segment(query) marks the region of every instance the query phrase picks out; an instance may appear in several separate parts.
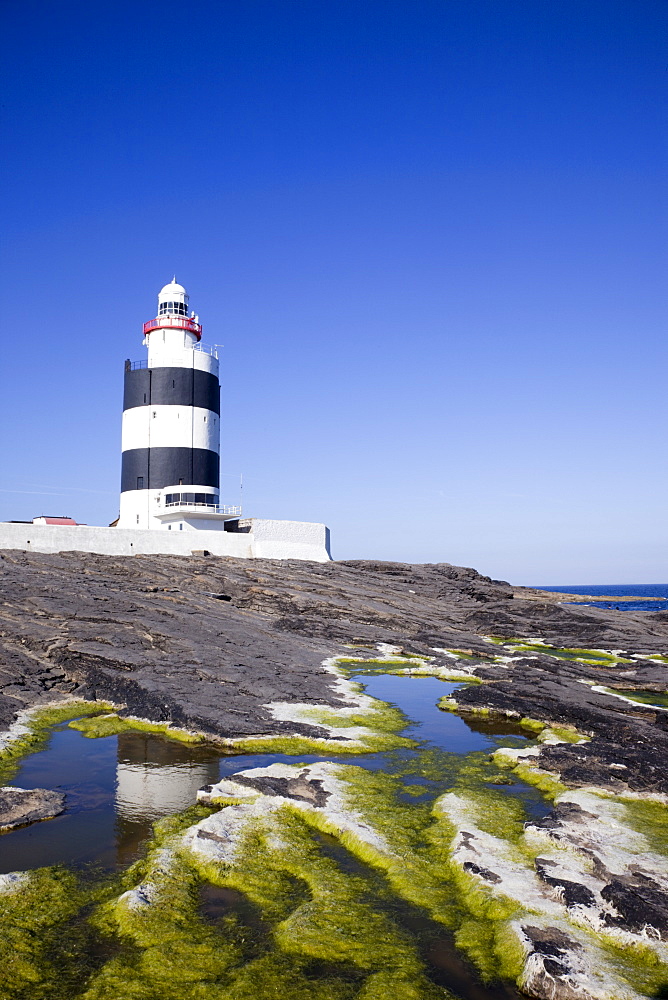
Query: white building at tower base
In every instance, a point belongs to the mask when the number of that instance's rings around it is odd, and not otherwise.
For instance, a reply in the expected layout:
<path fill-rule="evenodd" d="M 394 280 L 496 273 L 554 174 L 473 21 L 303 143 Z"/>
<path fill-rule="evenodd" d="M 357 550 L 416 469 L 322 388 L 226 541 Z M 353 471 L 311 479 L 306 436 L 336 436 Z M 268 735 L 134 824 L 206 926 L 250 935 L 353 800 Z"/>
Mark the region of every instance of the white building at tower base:
<path fill-rule="evenodd" d="M 255 518 L 237 521 L 235 530 L 202 530 L 162 531 L 153 529 L 61 525 L 8 522 L 0 522 L 0 548 L 47 553 L 78 551 L 114 556 L 149 555 L 157 554 L 187 556 L 205 553 L 215 556 L 247 558 L 296 559 L 325 562 L 331 559 L 328 527 L 318 523 L 260 519 Z"/>

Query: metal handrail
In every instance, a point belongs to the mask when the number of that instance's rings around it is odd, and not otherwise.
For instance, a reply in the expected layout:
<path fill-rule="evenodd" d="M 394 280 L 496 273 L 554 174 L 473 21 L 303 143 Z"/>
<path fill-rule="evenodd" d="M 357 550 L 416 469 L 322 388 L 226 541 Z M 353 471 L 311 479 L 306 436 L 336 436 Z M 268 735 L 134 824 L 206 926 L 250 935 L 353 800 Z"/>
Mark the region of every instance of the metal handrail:
<path fill-rule="evenodd" d="M 199 340 L 202 334 L 202 325 L 188 317 L 171 317 L 163 316 L 150 320 L 143 324 L 143 332 L 144 336 L 156 329 L 184 329 L 195 334 Z"/>
<path fill-rule="evenodd" d="M 192 508 L 203 509 L 208 512 L 234 516 L 240 516 L 242 511 L 241 506 L 231 505 L 220 505 L 182 501 L 166 503 L 162 505 L 164 509 L 180 508 Z"/>
<path fill-rule="evenodd" d="M 200 342 L 193 345 L 191 349 L 211 356 L 217 359 L 218 358 L 217 345 L 207 345 Z"/>
<path fill-rule="evenodd" d="M 218 354 L 215 346 L 211 347 L 207 345 L 196 344 L 192 347 L 186 349 L 203 353 L 218 360 Z M 125 363 L 125 370 L 147 369 L 149 365 L 147 360 L 131 361 L 128 359 Z M 183 355 L 178 357 L 166 358 L 161 359 L 163 363 L 160 367 L 164 366 L 165 361 L 172 361 L 176 367 L 182 367 Z"/>

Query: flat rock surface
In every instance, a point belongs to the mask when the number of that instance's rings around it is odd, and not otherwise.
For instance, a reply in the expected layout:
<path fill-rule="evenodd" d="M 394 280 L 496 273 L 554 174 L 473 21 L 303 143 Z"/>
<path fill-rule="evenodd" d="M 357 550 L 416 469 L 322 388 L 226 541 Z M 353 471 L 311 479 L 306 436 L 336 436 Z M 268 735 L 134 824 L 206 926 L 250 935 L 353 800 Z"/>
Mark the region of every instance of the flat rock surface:
<path fill-rule="evenodd" d="M 486 683 L 457 691 L 457 699 L 470 708 L 485 707 L 579 727 L 594 738 L 587 744 L 543 748 L 546 762 L 575 785 L 595 780 L 615 790 L 626 783 L 639 790 L 667 790 L 668 714 L 593 690 L 592 685 L 665 691 L 668 665 L 640 658 L 630 663 L 588 665 L 538 654 L 520 655 L 507 664 L 494 664 L 490 657 L 504 651 L 481 638 L 488 635 L 542 640 L 560 647 L 600 648 L 644 655 L 668 652 L 668 614 L 563 605 L 514 597 L 510 584 L 490 580 L 471 569 L 442 564 L 415 565 L 358 560 L 324 564 L 293 560 L 244 560 L 221 557 L 134 556 L 115 557 L 73 552 L 49 555 L 5 550 L 0 555 L 0 725 L 9 725 L 20 709 L 71 695 L 110 700 L 125 707 L 123 712 L 224 737 L 294 733 L 323 737 L 323 731 L 312 725 L 276 720 L 265 706 L 270 702 L 340 703 L 321 661 L 333 655 L 351 654 L 349 643 L 360 645 L 354 655 L 370 655 L 380 641 L 440 659 L 434 649 L 462 649 L 482 658 L 475 670 Z"/>
<path fill-rule="evenodd" d="M 26 789 L 4 786 L 0 788 L 0 830 L 8 830 L 55 817 L 64 811 L 66 797 L 64 793 L 43 789 Z"/>

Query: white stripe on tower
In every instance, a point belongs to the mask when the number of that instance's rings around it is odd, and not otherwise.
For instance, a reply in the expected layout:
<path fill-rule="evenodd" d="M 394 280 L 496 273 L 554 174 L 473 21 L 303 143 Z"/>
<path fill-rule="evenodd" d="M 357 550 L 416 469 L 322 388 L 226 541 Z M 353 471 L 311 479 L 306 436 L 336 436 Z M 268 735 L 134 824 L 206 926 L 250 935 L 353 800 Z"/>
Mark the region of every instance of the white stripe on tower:
<path fill-rule="evenodd" d="M 205 449 L 219 453 L 219 417 L 217 413 L 208 409 L 179 405 L 152 404 L 147 406 L 140 406 L 124 411 L 122 431 L 122 448 L 124 452 L 138 447 L 155 448 L 186 448 Z"/>

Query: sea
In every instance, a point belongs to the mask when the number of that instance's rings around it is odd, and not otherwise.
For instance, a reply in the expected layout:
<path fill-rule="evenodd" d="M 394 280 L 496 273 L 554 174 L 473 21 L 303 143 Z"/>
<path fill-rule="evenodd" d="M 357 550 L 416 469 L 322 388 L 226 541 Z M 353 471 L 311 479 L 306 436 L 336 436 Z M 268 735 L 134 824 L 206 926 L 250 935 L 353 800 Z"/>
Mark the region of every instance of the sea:
<path fill-rule="evenodd" d="M 611 585 L 571 585 L 567 586 L 541 585 L 538 589 L 566 594 L 615 596 L 632 596 L 638 600 L 618 602 L 613 600 L 604 602 L 599 601 L 593 602 L 581 601 L 565 602 L 583 605 L 591 605 L 603 608 L 625 610 L 668 611 L 668 584 L 641 584 Z M 662 600 L 647 600 L 648 597 L 664 599 Z"/>

